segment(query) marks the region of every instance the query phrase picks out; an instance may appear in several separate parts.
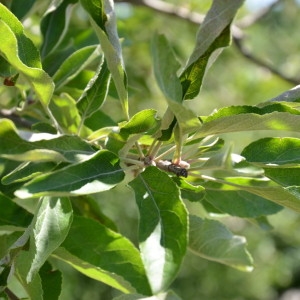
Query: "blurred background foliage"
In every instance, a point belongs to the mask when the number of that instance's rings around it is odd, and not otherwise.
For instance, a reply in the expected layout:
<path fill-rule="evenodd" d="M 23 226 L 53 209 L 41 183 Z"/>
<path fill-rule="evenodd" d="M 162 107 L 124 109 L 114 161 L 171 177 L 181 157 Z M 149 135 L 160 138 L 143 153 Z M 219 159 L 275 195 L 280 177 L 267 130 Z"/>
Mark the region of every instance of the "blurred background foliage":
<path fill-rule="evenodd" d="M 272 6 L 272 1 L 261 1 L 247 0 L 239 13 L 235 23 L 242 31 L 242 38 L 237 41 L 250 52 L 251 60 L 234 43 L 223 51 L 207 73 L 200 95 L 187 104 L 199 115 L 207 115 L 217 108 L 234 105 L 253 105 L 266 101 L 291 88 L 300 81 L 300 40 L 299 36 L 300 20 L 300 1 L 292 0 L 278 1 Z M 195 300 L 201 299 L 230 300 L 285 300 L 300 299 L 300 237 L 298 233 L 300 222 L 300 215 L 285 209 L 278 214 L 270 217 L 271 229 L 263 229 L 247 221 L 224 216 L 224 221 L 235 234 L 246 236 L 248 241 L 248 247 L 255 261 L 255 270 L 250 273 L 244 273 L 216 263 L 205 260 L 188 253 L 179 275 L 171 287 L 182 299 Z M 129 84 L 129 97 L 131 114 L 146 108 L 156 108 L 160 116 L 165 112 L 166 104 L 154 80 L 150 48 L 152 37 L 155 32 L 164 33 L 170 41 L 179 61 L 184 65 L 188 56 L 193 49 L 198 25 L 187 19 L 180 18 L 167 13 L 160 13 L 144 5 L 136 5 L 136 1 L 117 1 L 116 7 L 119 35 L 122 40 L 123 53 Z M 115 221 L 121 233 L 135 242 L 136 238 L 138 215 L 132 191 L 124 186 L 99 196 L 99 204 L 105 213 Z M 61 63 L 71 50 L 98 43 L 86 16 L 79 7 L 74 7 L 68 32 L 60 47 L 61 55 L 43 62 L 45 69 L 52 75 L 55 70 L 55 65 Z M 52 262 L 66 271 L 62 299 L 113 299 L 119 292 L 83 276 L 57 261 Z M 44 11 L 43 1 L 38 1 L 40 6 L 36 13 L 23 16 L 22 20 L 28 34 L 38 46 L 42 44 L 38 13 Z M 212 1 L 184 0 L 160 1 L 205 15 Z M 121 120 L 121 109 L 112 87 L 109 98 L 103 109 L 115 122 Z M 248 144 L 257 133 L 248 132 L 241 135 L 232 134 L 226 139 L 233 142 L 237 151 Z M 86 83 L 93 73 L 85 72 L 77 76 L 86 76 Z M 200 204 L 188 203 L 196 211 L 201 209 Z M 12 107 L 15 103 L 2 103 L 2 107 Z M 69 83 L 69 87 L 76 87 L 76 78 Z M 253 16 L 255 21 L 251 24 L 246 24 Z M 299 298 L 291 298 L 297 294 Z"/>

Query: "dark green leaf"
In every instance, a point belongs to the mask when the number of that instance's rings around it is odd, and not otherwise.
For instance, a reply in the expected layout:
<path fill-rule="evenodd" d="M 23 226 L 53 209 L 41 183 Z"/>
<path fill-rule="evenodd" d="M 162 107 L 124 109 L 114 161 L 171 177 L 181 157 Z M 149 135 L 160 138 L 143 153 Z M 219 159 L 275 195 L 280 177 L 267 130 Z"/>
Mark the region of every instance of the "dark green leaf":
<path fill-rule="evenodd" d="M 189 59 L 185 68 L 180 77 L 183 89 L 183 95 L 184 99 L 191 99 L 197 96 L 201 87 L 204 74 L 211 54 L 217 49 L 228 46 L 230 41 L 230 25 L 238 10 L 244 1 L 242 0 L 227 1 L 221 0 L 214 0 L 212 5 L 203 22 L 200 27 L 199 31 L 197 34 L 197 41 L 194 49 Z"/>
<path fill-rule="evenodd" d="M 54 75 L 53 78 L 57 90 L 64 85 L 72 79 L 83 69 L 89 64 L 96 58 L 100 55 L 98 46 L 87 46 L 78 50 L 73 53 L 65 60 L 61 66 Z"/>
<path fill-rule="evenodd" d="M 155 167 L 148 167 L 145 171 L 130 183 L 135 193 L 140 214 L 139 231 L 139 241 L 144 263 L 153 292 L 157 293 L 167 288 L 174 278 L 179 268 L 186 251 L 187 243 L 187 212 L 185 207 L 180 198 L 179 189 L 169 176 Z"/>
<path fill-rule="evenodd" d="M 107 95 L 108 90 L 110 81 L 110 72 L 108 71 L 106 62 L 104 61 L 100 66 L 98 70 L 94 76 L 90 81 L 83 94 L 77 103 L 78 110 L 79 110 L 81 115 L 84 120 L 89 117 L 97 111 L 101 106 L 105 100 Z"/>
<path fill-rule="evenodd" d="M 44 16 L 41 22 L 41 32 L 43 36 L 43 43 L 41 47 L 41 54 L 43 58 L 49 53 L 59 46 L 59 45 L 65 36 L 69 25 L 70 17 L 74 4 L 77 0 L 64 0 L 55 10 L 52 5 L 52 7 Z"/>
<path fill-rule="evenodd" d="M 300 167 L 296 167 L 298 168 L 264 168 L 266 176 L 279 184 L 283 186 L 300 186 Z"/>
<path fill-rule="evenodd" d="M 46 262 L 41 269 L 39 273 L 41 278 L 43 293 L 43 300 L 58 300 L 62 290 L 62 275 L 60 271 L 58 270 L 53 270 L 51 265 L 47 262 Z"/>
<path fill-rule="evenodd" d="M 12 200 L 0 193 L 0 207 L 2 207 L 2 209 L 0 209 L 0 226 L 25 227 L 26 227 L 30 224 L 32 217 L 28 212 L 13 202 Z"/>
<path fill-rule="evenodd" d="M 291 138 L 287 137 L 285 138 L 266 138 L 258 140 L 254 142 L 249 145 L 242 151 L 241 155 L 245 157 L 248 161 L 257 164 L 261 166 L 265 165 L 267 167 L 285 166 L 286 167 L 291 166 L 295 166 L 300 164 L 300 139 L 296 138 Z M 300 184 L 300 178 L 299 180 L 299 186 Z"/>
<path fill-rule="evenodd" d="M 200 90 L 205 73 L 209 60 L 213 52 L 217 50 L 218 48 L 222 48 L 228 46 L 230 42 L 230 26 L 229 24 L 210 46 L 198 59 L 187 67 L 181 75 L 180 78 L 182 86 L 182 90 L 184 99 L 191 99 L 195 98 L 198 94 Z M 203 29 L 203 25 L 199 28 Z"/>

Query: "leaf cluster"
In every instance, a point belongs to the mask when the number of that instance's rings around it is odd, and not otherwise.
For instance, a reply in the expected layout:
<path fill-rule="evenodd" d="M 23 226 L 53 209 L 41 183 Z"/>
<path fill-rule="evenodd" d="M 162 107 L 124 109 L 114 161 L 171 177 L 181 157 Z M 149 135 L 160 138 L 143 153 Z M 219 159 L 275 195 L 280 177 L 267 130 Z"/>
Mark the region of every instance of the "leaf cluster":
<path fill-rule="evenodd" d="M 243 1 L 214 0 L 197 34 L 195 47 L 184 66 L 180 65 L 165 35 L 155 34 L 151 44 L 154 74 L 167 107 L 162 117 L 153 109 L 146 109 L 131 115 L 127 79 L 112 1 L 70 0 L 48 2 L 27 0 L 26 5 L 14 0 L 9 7 L 0 3 L 0 74 L 4 80 L 0 90 L 4 99 L 1 109 L 23 121 L 15 124 L 10 117 L 0 119 L 0 201 L 1 205 L 0 216 L 0 276 L 1 280 L 0 295 L 7 299 L 14 292 L 12 282 L 18 280 L 26 297 L 33 299 L 60 299 L 63 274 L 54 262 L 62 261 L 88 277 L 106 284 L 125 294 L 114 299 L 179 299 L 169 288 L 176 276 L 188 249 L 196 255 L 244 271 L 253 270 L 253 260 L 246 247 L 246 239 L 233 233 L 214 216 L 230 215 L 249 220 L 263 227 L 268 224 L 267 216 L 278 212 L 286 207 L 300 213 L 300 140 L 295 137 L 266 137 L 252 142 L 236 155 L 223 139 L 222 134 L 250 131 L 300 132 L 299 87 L 284 96 L 252 106 L 233 106 L 220 109 L 207 116 L 199 116 L 187 106 L 187 102 L 199 95 L 205 74 L 222 49 L 230 45 L 232 22 Z M 139 218 L 137 245 L 119 232 L 114 222 L 104 214 L 97 201 L 102 193 L 125 184 L 134 192 Z M 36 46 L 20 20 L 36 21 L 28 15 L 33 12 L 40 25 L 40 45 Z M 111 106 L 116 104 L 116 110 L 122 111 L 122 121 L 104 112 L 103 105 Z M 197 202 L 202 208 L 202 213 L 192 214 L 187 207 L 189 202 Z M 72 26 L 77 15 L 81 13 L 82 23 L 78 26 Z"/>

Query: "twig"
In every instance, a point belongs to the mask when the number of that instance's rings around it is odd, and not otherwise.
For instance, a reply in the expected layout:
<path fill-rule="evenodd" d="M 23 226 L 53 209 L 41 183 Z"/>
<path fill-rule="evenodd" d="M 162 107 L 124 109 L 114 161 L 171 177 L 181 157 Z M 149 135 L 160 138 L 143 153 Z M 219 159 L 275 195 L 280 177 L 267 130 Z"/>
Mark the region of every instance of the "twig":
<path fill-rule="evenodd" d="M 237 22 L 237 26 L 240 28 L 246 28 L 251 26 L 259 21 L 269 14 L 282 0 L 275 0 L 274 2 L 267 6 L 263 8 L 252 14 L 247 15 L 241 19 Z"/>
<path fill-rule="evenodd" d="M 242 41 L 244 34 L 241 28 L 245 28 L 253 24 L 264 17 L 277 5 L 283 0 L 277 0 L 268 6 L 255 14 L 244 17 L 241 21 L 236 23 L 240 26 L 232 24 L 231 29 L 234 42 L 241 55 L 242 55 L 250 61 L 255 64 L 268 70 L 272 73 L 278 76 L 282 79 L 293 85 L 299 84 L 300 80 L 296 78 L 288 76 L 284 74 L 266 62 L 258 58 L 254 55 L 250 53 L 250 51 L 243 46 Z M 144 6 L 156 11 L 157 12 L 182 19 L 198 25 L 202 23 L 205 16 L 199 13 L 193 12 L 188 9 L 184 7 L 179 7 L 169 3 L 159 0 L 117 0 L 114 2 L 125 2 L 140 6 Z"/>
<path fill-rule="evenodd" d="M 253 63 L 257 65 L 266 69 L 275 75 L 279 76 L 282 79 L 292 84 L 293 85 L 297 85 L 300 83 L 300 79 L 295 78 L 288 76 L 284 74 L 279 70 L 275 68 L 266 62 L 252 54 L 243 44 L 241 39 L 237 38 L 233 38 L 234 43 L 239 52 L 246 58 Z"/>
<path fill-rule="evenodd" d="M 27 129 L 31 129 L 32 123 L 23 118 L 16 114 L 10 111 L 2 110 L 0 110 L 0 118 L 4 118 L 9 119 L 15 123 L 18 127 L 22 127 Z"/>

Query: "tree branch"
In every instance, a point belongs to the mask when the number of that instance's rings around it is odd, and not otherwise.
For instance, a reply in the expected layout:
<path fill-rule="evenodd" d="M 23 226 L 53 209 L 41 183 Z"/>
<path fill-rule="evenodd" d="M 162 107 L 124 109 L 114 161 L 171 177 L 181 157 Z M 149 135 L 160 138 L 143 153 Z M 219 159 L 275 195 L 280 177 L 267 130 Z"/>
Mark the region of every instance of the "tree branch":
<path fill-rule="evenodd" d="M 31 129 L 32 123 L 31 123 L 25 119 L 14 113 L 10 111 L 2 110 L 0 110 L 0 118 L 4 118 L 9 119 L 12 121 L 19 127 L 30 129 Z"/>
<path fill-rule="evenodd" d="M 242 39 L 236 38 L 234 36 L 233 40 L 236 47 L 241 54 L 247 59 L 253 63 L 257 65 L 266 69 L 275 75 L 279 76 L 282 79 L 292 84 L 293 85 L 297 85 L 300 83 L 300 79 L 290 77 L 284 74 L 279 70 L 275 68 L 266 62 L 252 54 L 242 43 Z"/>
<path fill-rule="evenodd" d="M 233 24 L 231 25 L 233 40 L 239 53 L 253 63 L 257 65 L 266 69 L 272 73 L 278 76 L 283 80 L 294 85 L 299 84 L 300 80 L 296 78 L 290 77 L 284 74 L 280 71 L 261 59 L 252 54 L 249 50 L 245 48 L 242 42 L 244 34 L 240 27 L 245 28 L 252 25 L 259 20 L 266 16 L 275 6 L 279 4 L 283 0 L 277 0 L 271 4 L 267 7 L 252 15 L 247 16 L 237 23 L 239 26 Z M 159 13 L 183 19 L 197 25 L 199 25 L 203 22 L 205 15 L 190 11 L 190 10 L 184 7 L 179 7 L 169 3 L 159 0 L 117 0 L 114 2 L 126 2 L 134 5 L 147 7 Z"/>

